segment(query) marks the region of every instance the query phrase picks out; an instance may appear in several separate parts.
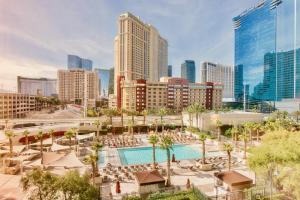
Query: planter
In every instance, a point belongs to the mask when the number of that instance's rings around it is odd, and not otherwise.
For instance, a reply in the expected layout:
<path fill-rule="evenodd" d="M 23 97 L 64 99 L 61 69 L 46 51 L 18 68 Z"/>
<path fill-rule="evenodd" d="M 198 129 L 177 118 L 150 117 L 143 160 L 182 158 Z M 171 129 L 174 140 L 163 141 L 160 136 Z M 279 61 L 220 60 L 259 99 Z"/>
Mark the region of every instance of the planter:
<path fill-rule="evenodd" d="M 208 171 L 212 170 L 212 164 L 200 164 L 199 167 L 200 170 L 204 171 Z"/>

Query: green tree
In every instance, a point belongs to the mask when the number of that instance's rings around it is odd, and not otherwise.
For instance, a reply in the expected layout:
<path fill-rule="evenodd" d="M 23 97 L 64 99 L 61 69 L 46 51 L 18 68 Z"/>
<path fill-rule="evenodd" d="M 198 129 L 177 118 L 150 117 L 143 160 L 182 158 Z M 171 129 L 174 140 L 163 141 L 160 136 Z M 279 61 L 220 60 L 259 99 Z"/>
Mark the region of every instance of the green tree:
<path fill-rule="evenodd" d="M 55 176 L 46 171 L 44 171 L 38 168 L 35 168 L 31 171 L 27 172 L 27 174 L 21 178 L 21 184 L 23 188 L 23 190 L 28 191 L 29 187 L 34 189 L 30 191 L 29 196 L 30 194 L 29 200 L 37 200 L 35 199 L 44 200 L 54 200 L 59 198 L 59 196 L 57 192 L 58 190 L 58 177 Z"/>
<path fill-rule="evenodd" d="M 75 136 L 75 134 L 74 129 L 70 129 L 68 130 L 64 133 L 64 137 L 69 140 L 69 148 L 71 152 L 72 149 L 72 138 L 76 137 Z"/>
<path fill-rule="evenodd" d="M 233 150 L 233 146 L 229 143 L 224 143 L 224 146 L 223 147 L 227 154 L 228 158 L 228 171 L 231 171 L 231 161 L 232 157 L 231 154 Z"/>
<path fill-rule="evenodd" d="M 237 144 L 240 132 L 239 128 L 235 126 L 231 129 L 232 139 L 233 143 L 234 141 L 235 147 L 236 148 L 237 148 Z"/>
<path fill-rule="evenodd" d="M 52 145 L 53 145 L 55 137 L 55 130 L 54 129 L 50 129 L 49 134 L 51 137 L 51 141 Z"/>
<path fill-rule="evenodd" d="M 239 139 L 243 141 L 244 145 L 244 153 L 243 158 L 246 159 L 247 157 L 247 144 L 249 137 L 249 136 L 245 130 L 244 130 L 240 136 L 239 134 Z"/>
<path fill-rule="evenodd" d="M 97 168 L 96 166 L 98 161 L 98 157 L 97 153 L 96 155 L 94 154 L 90 154 L 84 158 L 84 162 L 91 165 L 92 169 L 92 177 L 93 185 L 95 185 L 95 179 L 97 172 Z"/>
<path fill-rule="evenodd" d="M 145 109 L 145 110 L 142 111 L 143 117 L 143 124 L 146 125 L 146 118 L 149 113 L 149 111 Z"/>
<path fill-rule="evenodd" d="M 200 133 L 202 132 L 198 133 L 197 132 L 199 139 L 200 143 L 201 141 L 202 147 L 202 164 L 205 164 L 206 163 L 205 158 L 206 160 L 206 152 L 205 143 L 206 141 L 209 137 L 209 135 L 205 133 Z"/>
<path fill-rule="evenodd" d="M 193 114 L 194 112 L 196 116 L 196 123 L 197 123 L 196 127 L 199 128 L 199 117 L 202 113 L 206 112 L 205 111 L 204 107 L 200 104 L 198 103 L 194 103 L 196 104 L 192 104 L 191 106 Z"/>
<path fill-rule="evenodd" d="M 109 118 L 109 122 L 112 126 L 113 118 L 113 117 L 117 115 L 118 114 L 118 110 L 114 108 L 110 108 L 106 109 L 102 109 L 104 110 L 102 111 L 105 116 Z"/>
<path fill-rule="evenodd" d="M 194 112 L 192 105 L 191 105 L 187 107 L 186 110 L 188 114 L 189 118 L 189 126 L 192 127 L 193 123 L 193 116 L 192 116 Z"/>
<path fill-rule="evenodd" d="M 23 135 L 25 138 L 26 149 L 28 150 L 29 148 L 29 138 L 28 137 L 30 133 L 28 130 L 24 130 L 23 133 Z"/>
<path fill-rule="evenodd" d="M 103 148 L 103 145 L 102 144 L 97 142 L 98 143 L 94 143 L 92 146 L 93 151 L 94 149 L 94 154 L 96 155 L 100 155 L 99 154 L 98 152 L 102 150 L 101 149 Z M 96 162 L 96 173 L 98 174 L 99 173 L 98 166 L 98 162 Z"/>
<path fill-rule="evenodd" d="M 169 186 L 171 185 L 171 181 L 170 166 L 170 150 L 172 150 L 172 147 L 174 143 L 172 137 L 168 135 L 163 135 L 161 139 L 160 144 L 161 149 L 162 149 L 166 150 L 167 156 L 167 178 L 166 185 Z"/>
<path fill-rule="evenodd" d="M 152 134 L 148 137 L 150 138 L 148 139 L 150 144 L 152 144 L 153 161 L 153 169 L 157 168 L 156 167 L 156 152 L 155 154 L 156 145 L 159 141 L 159 139 L 157 135 L 158 134 Z"/>
<path fill-rule="evenodd" d="M 222 123 L 218 118 L 216 121 L 216 126 L 218 130 L 218 135 L 217 133 L 218 137 L 218 141 L 221 141 L 221 131 Z"/>
<path fill-rule="evenodd" d="M 168 114 L 168 110 L 165 108 L 161 108 L 159 109 L 158 109 L 157 113 L 160 117 L 160 122 L 162 126 L 162 132 L 164 130 L 163 117 L 167 115 Z"/>
<path fill-rule="evenodd" d="M 40 148 L 41 162 L 42 166 L 44 162 L 43 158 L 44 160 L 43 155 L 43 144 L 44 134 L 42 130 L 39 130 L 37 134 L 35 136 L 36 139 L 40 141 Z"/>
<path fill-rule="evenodd" d="M 296 111 L 292 114 L 296 117 L 296 122 L 298 123 L 299 122 L 300 110 Z"/>
<path fill-rule="evenodd" d="M 98 139 L 99 138 L 99 134 L 101 125 L 100 119 L 99 121 L 98 119 L 94 121 L 93 124 L 96 128 L 96 138 Z"/>
<path fill-rule="evenodd" d="M 4 132 L 4 133 L 6 137 L 9 141 L 9 147 L 10 157 L 14 156 L 13 155 L 13 145 L 12 138 L 16 136 L 15 135 L 13 131 L 9 129 L 6 129 Z"/>

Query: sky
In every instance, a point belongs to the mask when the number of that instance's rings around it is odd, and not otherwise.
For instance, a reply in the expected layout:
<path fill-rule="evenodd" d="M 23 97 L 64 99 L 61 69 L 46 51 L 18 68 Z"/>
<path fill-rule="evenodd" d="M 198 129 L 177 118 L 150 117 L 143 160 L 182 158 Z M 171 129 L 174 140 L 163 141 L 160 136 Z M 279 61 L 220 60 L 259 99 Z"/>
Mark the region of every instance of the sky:
<path fill-rule="evenodd" d="M 204 61 L 210 61 L 225 64 L 233 65 L 234 53 L 234 36 L 232 18 L 238 15 L 248 8 L 256 4 L 259 0 L 0 0 L 0 89 L 15 90 L 17 85 L 17 76 L 56 78 L 57 69 L 67 69 L 67 54 L 75 54 L 93 60 L 94 67 L 101 68 L 111 68 L 114 64 L 114 57 L 113 40 L 117 33 L 117 21 L 120 14 L 128 11 L 141 18 L 141 20 L 154 26 L 159 30 L 161 36 L 168 40 L 168 61 L 173 67 L 173 76 L 180 76 L 180 66 L 183 61 L 188 59 L 195 60 L 197 69 L 196 77 L 199 82 L 199 65 Z"/>

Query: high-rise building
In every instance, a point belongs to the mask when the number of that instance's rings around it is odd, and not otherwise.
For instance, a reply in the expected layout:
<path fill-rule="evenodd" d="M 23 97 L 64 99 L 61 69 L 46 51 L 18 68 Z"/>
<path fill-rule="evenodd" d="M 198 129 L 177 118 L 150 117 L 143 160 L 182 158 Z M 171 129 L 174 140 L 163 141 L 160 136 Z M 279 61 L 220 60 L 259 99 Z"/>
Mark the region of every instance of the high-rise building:
<path fill-rule="evenodd" d="M 56 96 L 57 94 L 57 79 L 41 78 L 31 78 L 18 76 L 17 79 L 18 93 L 32 95 L 51 96 Z"/>
<path fill-rule="evenodd" d="M 236 100 L 241 101 L 245 100 L 249 103 L 257 103 L 265 101 L 279 101 L 286 98 L 300 98 L 300 55 L 299 51 L 300 45 L 300 17 L 297 13 L 300 9 L 300 4 L 299 0 L 266 0 L 260 2 L 252 8 L 245 11 L 237 17 L 233 18 L 235 35 L 235 80 L 234 87 Z"/>
<path fill-rule="evenodd" d="M 231 100 L 234 98 L 234 91 L 233 87 L 234 83 L 234 75 L 233 66 L 229 66 L 210 62 L 203 62 L 200 69 L 200 81 L 203 82 L 208 82 L 221 83 L 224 85 L 223 98 L 224 101 Z"/>
<path fill-rule="evenodd" d="M 68 69 L 82 69 L 91 71 L 93 66 L 93 62 L 91 60 L 83 58 L 78 57 L 80 56 L 74 55 L 68 55 Z"/>
<path fill-rule="evenodd" d="M 109 83 L 109 87 L 108 94 L 114 94 L 114 68 L 111 68 L 110 70 Z"/>
<path fill-rule="evenodd" d="M 98 73 L 94 71 L 88 71 L 80 69 L 74 69 L 72 70 L 58 70 L 58 96 L 61 101 L 71 102 L 77 104 L 84 105 L 84 99 L 86 96 L 87 102 L 87 106 L 94 107 L 97 99 L 99 98 L 99 82 Z"/>
<path fill-rule="evenodd" d="M 172 65 L 168 65 L 168 77 L 172 77 Z"/>
<path fill-rule="evenodd" d="M 195 83 L 195 75 L 196 71 L 195 66 L 195 62 L 192 60 L 185 60 L 185 62 L 181 64 L 181 78 L 187 79 L 190 83 Z"/>
<path fill-rule="evenodd" d="M 99 88 L 101 97 L 103 97 L 108 98 L 109 90 L 110 71 L 110 69 L 102 69 L 96 68 L 93 70 L 97 71 L 99 79 L 99 84 L 102 86 Z"/>
<path fill-rule="evenodd" d="M 119 76 L 124 76 L 126 80 L 132 80 L 143 79 L 153 81 L 158 81 L 160 77 L 167 76 L 168 50 L 168 41 L 161 37 L 157 29 L 151 25 L 143 22 L 137 17 L 127 12 L 127 13 L 120 15 L 118 22 L 118 34 L 115 38 L 114 42 L 115 66 L 115 84 Z M 116 92 L 116 86 L 115 88 L 115 94 Z"/>

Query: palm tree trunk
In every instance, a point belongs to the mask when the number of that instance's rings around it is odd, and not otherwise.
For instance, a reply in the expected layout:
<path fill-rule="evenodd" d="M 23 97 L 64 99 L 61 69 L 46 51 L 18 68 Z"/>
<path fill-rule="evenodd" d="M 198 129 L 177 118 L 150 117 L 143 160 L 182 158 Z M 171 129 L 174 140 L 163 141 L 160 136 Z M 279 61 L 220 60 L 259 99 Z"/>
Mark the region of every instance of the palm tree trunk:
<path fill-rule="evenodd" d="M 196 124 L 197 122 L 196 126 L 198 129 L 199 125 L 198 126 L 199 123 L 199 116 L 197 112 L 196 114 Z"/>
<path fill-rule="evenodd" d="M 92 161 L 92 175 L 93 185 L 95 185 L 95 172 L 96 174 L 95 169 L 95 163 L 96 162 Z"/>
<path fill-rule="evenodd" d="M 167 149 L 167 179 L 166 186 L 170 186 L 171 182 L 170 177 L 171 176 L 170 173 L 170 151 L 171 150 Z"/>
<path fill-rule="evenodd" d="M 13 155 L 13 149 L 12 140 L 13 139 L 9 138 L 9 143 L 10 153 L 10 157 L 14 156 Z"/>
<path fill-rule="evenodd" d="M 157 168 L 156 167 L 156 160 L 155 149 L 155 145 L 154 143 L 152 147 L 153 151 L 153 169 Z"/>
<path fill-rule="evenodd" d="M 256 134 L 257 132 L 257 138 L 256 139 L 258 143 L 259 139 L 259 130 L 257 130 Z"/>
<path fill-rule="evenodd" d="M 192 120 L 191 117 L 192 119 L 190 112 L 189 114 L 189 124 L 191 128 L 192 126 Z"/>
<path fill-rule="evenodd" d="M 146 123 L 146 116 L 144 115 L 143 122 L 144 126 Z"/>
<path fill-rule="evenodd" d="M 26 143 L 27 151 L 29 148 L 29 140 L 27 135 L 26 137 Z"/>
<path fill-rule="evenodd" d="M 221 130 L 219 126 L 218 129 L 218 141 L 221 141 Z"/>
<path fill-rule="evenodd" d="M 244 140 L 244 159 L 246 159 L 246 154 L 247 146 L 247 142 L 248 141 Z"/>
<path fill-rule="evenodd" d="M 71 152 L 71 138 L 69 138 L 69 148 Z"/>
<path fill-rule="evenodd" d="M 41 136 L 40 143 L 40 147 L 41 161 L 42 166 L 44 162 L 43 161 L 43 139 Z"/>
<path fill-rule="evenodd" d="M 231 155 L 229 151 L 228 154 L 228 170 L 231 171 Z"/>
<path fill-rule="evenodd" d="M 121 114 L 121 125 L 123 128 L 124 122 L 123 111 Z"/>
<path fill-rule="evenodd" d="M 202 164 L 205 164 L 205 143 L 206 142 L 202 141 L 202 153 L 203 155 L 202 160 Z"/>

